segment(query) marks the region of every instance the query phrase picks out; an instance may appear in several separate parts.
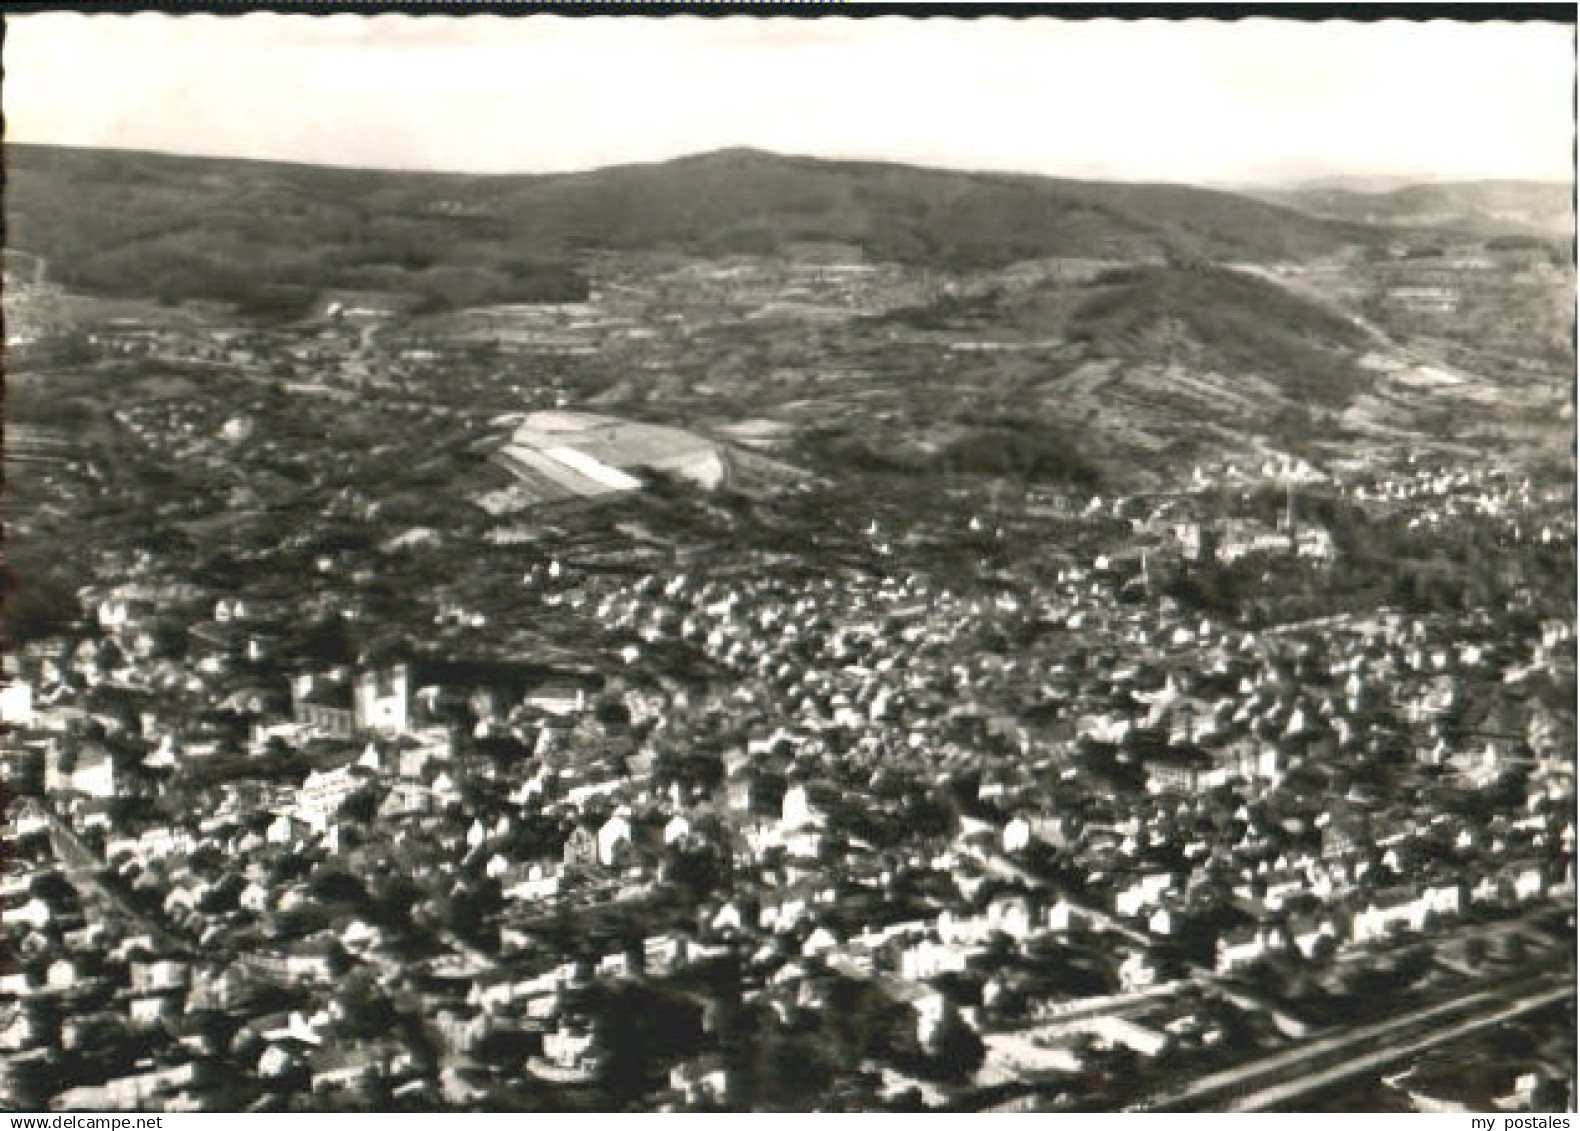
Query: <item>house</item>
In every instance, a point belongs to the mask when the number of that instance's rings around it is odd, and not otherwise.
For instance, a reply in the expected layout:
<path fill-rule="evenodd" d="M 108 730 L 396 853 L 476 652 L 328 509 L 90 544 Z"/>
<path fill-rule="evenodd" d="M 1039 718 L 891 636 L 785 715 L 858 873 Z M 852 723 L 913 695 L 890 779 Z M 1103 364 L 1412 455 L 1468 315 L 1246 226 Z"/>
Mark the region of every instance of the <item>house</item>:
<path fill-rule="evenodd" d="M 1161 971 L 1155 959 L 1143 950 L 1132 950 L 1119 965 L 1118 972 L 1121 987 L 1125 992 L 1132 992 L 1149 988 L 1157 984 L 1161 978 Z"/>
<path fill-rule="evenodd" d="M 11 1014 L 8 1028 L 0 1030 L 0 1049 L 10 1054 L 18 1053 L 26 1049 L 42 1049 L 51 1043 L 51 1027 L 42 1015 L 35 1011 L 18 1009 Z"/>
<path fill-rule="evenodd" d="M 1309 959 L 1315 958 L 1324 947 L 1338 944 L 1340 927 L 1332 916 L 1310 915 L 1292 917 L 1288 924 L 1291 940 L 1302 957 Z"/>
<path fill-rule="evenodd" d="M 544 1035 L 542 1058 L 534 1057 L 529 1062 L 529 1066 L 535 1073 L 557 1082 L 572 1083 L 591 1079 L 598 1068 L 601 1059 L 596 1047 L 596 1038 L 591 1026 L 564 1018 L 557 1029 Z"/>
<path fill-rule="evenodd" d="M 149 962 L 135 961 L 128 964 L 129 981 L 133 990 L 140 993 L 159 993 L 184 988 L 188 983 L 189 969 L 187 963 L 166 959 L 161 959 Z"/>
<path fill-rule="evenodd" d="M 669 1086 L 680 1094 L 687 1105 L 719 1105 L 725 1102 L 729 1092 L 730 1075 L 721 1054 L 710 1053 L 683 1061 L 673 1067 L 669 1075 Z"/>
<path fill-rule="evenodd" d="M 638 977 L 642 971 L 640 957 L 623 951 L 602 956 L 595 969 L 596 976 L 601 979 L 628 979 Z"/>
<path fill-rule="evenodd" d="M 1145 754 L 1143 764 L 1148 792 L 1154 793 L 1174 792 L 1188 794 L 1199 792 L 1206 785 L 1208 776 L 1214 769 L 1213 759 L 1204 751 L 1194 746 L 1170 746 Z"/>
<path fill-rule="evenodd" d="M 162 905 L 167 915 L 189 914 L 195 910 L 209 890 L 208 883 L 194 875 L 186 874 L 181 876 L 168 886 Z"/>
<path fill-rule="evenodd" d="M 343 677 L 338 678 L 331 674 L 303 674 L 293 678 L 291 682 L 293 720 L 298 724 L 338 737 L 349 737 L 357 730 L 351 688 Z"/>
<path fill-rule="evenodd" d="M 564 876 L 559 864 L 541 862 L 532 864 L 524 870 L 513 867 L 501 874 L 502 891 L 505 898 L 515 900 L 542 900 L 552 898 L 560 891 L 564 883 Z"/>
<path fill-rule="evenodd" d="M 1155 1057 L 1169 1045 L 1169 1036 L 1118 1016 L 1099 1014 L 1094 1016 L 1078 1018 L 1068 1023 L 1070 1031 L 1088 1034 L 1110 1047 L 1125 1047 L 1144 1057 Z"/>
<path fill-rule="evenodd" d="M 1351 924 L 1352 942 L 1364 943 L 1385 939 L 1395 930 L 1422 931 L 1429 913 L 1429 902 L 1422 894 L 1407 888 L 1394 888 L 1375 893 L 1362 908 L 1354 913 Z"/>
<path fill-rule="evenodd" d="M 254 880 L 250 880 L 238 895 L 238 905 L 242 908 L 255 914 L 262 913 L 268 909 L 272 898 L 270 889 Z"/>
<path fill-rule="evenodd" d="M 709 930 L 717 934 L 741 931 L 744 922 L 753 917 L 748 910 L 743 910 L 741 901 L 733 900 L 722 904 L 708 923 Z"/>
<path fill-rule="evenodd" d="M 127 631 L 148 623 L 158 614 L 158 605 L 153 601 L 145 598 L 111 597 L 100 602 L 96 608 L 96 617 L 101 628 L 111 632 Z"/>
<path fill-rule="evenodd" d="M 1089 916 L 1083 911 L 1061 897 L 1048 911 L 1047 922 L 1049 930 L 1058 933 L 1066 933 L 1079 930 L 1089 925 Z"/>
<path fill-rule="evenodd" d="M 781 826 L 788 830 L 797 830 L 826 824 L 828 818 L 820 799 L 816 798 L 805 784 L 798 783 L 788 788 L 784 795 L 781 808 Z"/>
<path fill-rule="evenodd" d="M 1385 301 L 1389 304 L 1413 313 L 1445 314 L 1454 312 L 1459 306 L 1459 294 L 1455 288 L 1446 286 L 1394 286 L 1386 292 Z"/>
<path fill-rule="evenodd" d="M 218 971 L 198 969 L 194 975 L 188 999 L 188 1009 L 232 1009 L 250 993 L 255 984 L 253 976 L 239 964 L 231 964 Z"/>
<path fill-rule="evenodd" d="M 592 830 L 584 826 L 576 826 L 567 837 L 562 850 L 563 863 L 567 867 L 584 867 L 596 862 L 599 858 L 599 840 Z"/>
<path fill-rule="evenodd" d="M 303 1061 L 300 1049 L 287 1043 L 271 1043 L 258 1058 L 257 1072 L 260 1077 L 278 1079 L 293 1075 L 303 1067 Z"/>
<path fill-rule="evenodd" d="M 576 685 L 563 683 L 548 683 L 535 688 L 525 696 L 525 702 L 528 707 L 554 715 L 567 715 L 576 713 L 586 708 L 587 698 L 585 689 Z"/>
<path fill-rule="evenodd" d="M 782 843 L 788 855 L 799 860 L 815 860 L 823 855 L 828 839 L 818 826 L 811 826 L 794 829 L 782 837 Z"/>
<path fill-rule="evenodd" d="M 924 939 L 900 951 L 899 957 L 899 972 L 902 978 L 912 981 L 925 981 L 944 973 L 960 973 L 966 969 L 971 952 L 966 946 L 942 942 L 935 939 Z"/>
<path fill-rule="evenodd" d="M 424 783 L 403 777 L 390 783 L 389 787 L 377 811 L 378 819 L 391 819 L 409 815 L 432 813 L 437 807 L 432 789 Z"/>
<path fill-rule="evenodd" d="M 459 786 L 454 778 L 447 772 L 441 771 L 432 781 L 429 785 L 434 804 L 437 808 L 442 809 L 461 800 L 461 794 Z"/>
<path fill-rule="evenodd" d="M 1382 1078 L 1384 1084 L 1405 1094 L 1416 1112 L 1438 1114 L 1460 1114 L 1491 1109 L 1478 1072 L 1446 1071 L 1440 1066 L 1418 1062 L 1406 1071 Z"/>
<path fill-rule="evenodd" d="M 1371 816 L 1365 809 L 1346 800 L 1341 799 L 1328 807 L 1316 820 L 1316 824 L 1321 828 L 1322 854 L 1325 860 L 1347 855 L 1372 843 Z"/>
<path fill-rule="evenodd" d="M 802 955 L 812 957 L 825 954 L 832 950 L 840 945 L 840 938 L 824 926 L 818 926 L 807 938 L 802 945 Z"/>
<path fill-rule="evenodd" d="M 1285 532 L 1272 529 L 1255 522 L 1238 520 L 1231 520 L 1225 523 L 1217 541 L 1217 555 L 1220 562 L 1231 563 L 1247 556 L 1259 554 L 1273 555 L 1288 553 L 1292 548 L 1291 537 Z"/>
<path fill-rule="evenodd" d="M 328 771 L 311 771 L 298 790 L 292 804 L 291 815 L 319 833 L 327 831 L 332 819 L 347 799 L 363 787 L 367 779 L 350 766 L 344 766 Z"/>
<path fill-rule="evenodd" d="M 1216 970 L 1222 974 L 1253 963 L 1272 953 L 1283 950 L 1287 945 L 1287 937 L 1280 928 L 1263 924 L 1254 924 L 1224 934 L 1218 941 Z"/>
<path fill-rule="evenodd" d="M 406 734 L 445 705 L 465 704 L 475 713 L 487 717 L 501 704 L 523 702 L 552 714 L 570 714 L 586 707 L 588 687 L 568 681 L 545 684 L 543 679 L 553 671 L 536 665 L 486 661 L 417 659 L 359 673 L 354 681 L 353 698 L 354 725 L 358 731 L 373 731 L 388 734 Z"/>
<path fill-rule="evenodd" d="M 373 1042 L 362 1041 L 349 1045 L 326 1045 L 315 1050 L 309 1061 L 313 1091 L 317 1093 L 348 1089 L 368 1081 L 387 1075 L 393 1055 L 393 1050 Z"/>
<path fill-rule="evenodd" d="M 70 958 L 62 957 L 51 963 L 47 968 L 45 974 L 45 988 L 54 991 L 66 991 L 75 988 L 82 976 L 79 962 Z"/>
<path fill-rule="evenodd" d="M 404 733 L 409 729 L 412 694 L 411 668 L 407 665 L 401 664 L 385 670 L 362 672 L 356 678 L 352 692 L 352 706 L 355 728 L 360 731 L 370 730 L 397 734 Z"/>
<path fill-rule="evenodd" d="M 52 793 L 74 793 L 101 799 L 114 797 L 117 793 L 118 777 L 111 755 L 102 746 L 88 746 L 74 754 L 63 751 L 46 762 L 45 789 Z"/>
<path fill-rule="evenodd" d="M 0 724 L 25 727 L 31 725 L 34 719 L 34 698 L 32 684 L 23 680 L 13 679 L 0 686 Z"/>
<path fill-rule="evenodd" d="M 596 845 L 597 859 L 604 867 L 613 867 L 616 861 L 617 855 L 622 846 L 630 844 L 632 840 L 632 823 L 625 813 L 617 811 L 599 829 L 596 835 Z"/>
<path fill-rule="evenodd" d="M 681 813 L 671 817 L 664 827 L 662 836 L 665 845 L 673 844 L 688 837 L 692 831 L 691 821 Z"/>
<path fill-rule="evenodd" d="M 179 828 L 160 826 L 146 831 L 136 838 L 119 838 L 106 844 L 106 854 L 112 858 L 124 852 L 139 860 L 161 859 L 172 856 L 188 856 L 198 848 L 198 841 L 191 833 Z"/>
<path fill-rule="evenodd" d="M 284 615 L 289 612 L 289 603 L 280 599 L 236 596 L 219 598 L 215 604 L 213 619 L 217 622 L 224 623 L 232 620 L 247 621 L 272 618 Z"/>
<path fill-rule="evenodd" d="M 1115 893 L 1115 913 L 1125 917 L 1135 916 L 1156 905 L 1164 894 L 1175 889 L 1176 881 L 1174 874 L 1164 872 L 1144 874 L 1127 887 Z"/>
<path fill-rule="evenodd" d="M 293 979 L 302 979 L 323 984 L 330 984 L 338 974 L 343 957 L 341 945 L 334 936 L 326 932 L 306 939 L 286 951 L 282 957 L 284 972 Z"/>
<path fill-rule="evenodd" d="M 1442 917 L 1452 917 L 1460 915 L 1464 908 L 1467 894 L 1464 885 L 1456 880 L 1451 882 L 1434 882 L 1424 887 L 1420 896 L 1427 914 Z"/>
<path fill-rule="evenodd" d="M 1548 880 L 1545 867 L 1539 862 L 1531 861 L 1521 861 L 1511 865 L 1504 871 L 1509 879 L 1514 897 L 1518 902 L 1530 902 L 1544 895 L 1548 887 Z"/>
<path fill-rule="evenodd" d="M 117 1111 L 146 1110 L 150 1107 L 163 1108 L 165 1104 L 151 1102 L 197 1086 L 204 1082 L 201 1066 L 194 1061 L 168 1068 L 118 1077 L 100 1084 L 79 1086 L 62 1092 L 53 1099 L 51 1107 L 72 1111 Z"/>
<path fill-rule="evenodd" d="M 1529 1072 L 1518 1075 L 1508 1095 L 1493 1098 L 1493 1106 L 1501 1111 L 1526 1112 L 1568 1110 L 1569 1106 L 1565 1101 L 1569 1090 L 1562 1075 L 1551 1075 L 1546 1072 Z"/>
<path fill-rule="evenodd" d="M 177 1016 L 179 1012 L 180 1001 L 179 995 L 171 993 L 148 994 L 130 999 L 128 1003 L 128 1016 L 134 1028 L 152 1029 Z"/>
<path fill-rule="evenodd" d="M 777 902 L 764 903 L 759 913 L 758 924 L 761 928 L 783 932 L 791 930 L 806 918 L 809 911 L 806 899 L 803 895 L 791 894 L 780 897 Z"/>
<path fill-rule="evenodd" d="M 1004 852 L 1012 854 L 1028 846 L 1032 838 L 1032 826 L 1024 817 L 1016 816 L 1005 825 L 1001 835 L 1001 845 Z"/>
<path fill-rule="evenodd" d="M 643 945 L 643 969 L 662 975 L 672 973 L 686 965 L 691 948 L 686 938 L 676 935 L 661 935 L 647 938 Z"/>
<path fill-rule="evenodd" d="M 1327 529 L 1307 523 L 1299 526 L 1295 538 L 1296 556 L 1313 560 L 1319 563 L 1331 563 L 1337 558 L 1337 547 L 1332 535 Z"/>
<path fill-rule="evenodd" d="M 988 903 L 984 915 L 991 930 L 1001 931 L 1017 939 L 1025 939 L 1039 926 L 1040 908 L 1034 900 L 1025 896 L 1006 896 L 996 897 Z"/>
<path fill-rule="evenodd" d="M 489 1018 L 469 1007 L 452 1004 L 434 1006 L 430 1004 L 427 1012 L 434 1030 L 438 1035 L 441 1049 L 452 1052 L 470 1052 L 483 1037 L 495 1028 Z"/>
<path fill-rule="evenodd" d="M 38 930 L 48 925 L 54 916 L 54 912 L 48 902 L 34 895 L 20 906 L 5 909 L 4 917 L 9 923 L 25 925 L 34 930 Z"/>
<path fill-rule="evenodd" d="M 305 822 L 289 814 L 281 813 L 269 824 L 265 831 L 265 840 L 267 844 L 280 845 L 293 844 L 309 834 L 310 828 Z"/>

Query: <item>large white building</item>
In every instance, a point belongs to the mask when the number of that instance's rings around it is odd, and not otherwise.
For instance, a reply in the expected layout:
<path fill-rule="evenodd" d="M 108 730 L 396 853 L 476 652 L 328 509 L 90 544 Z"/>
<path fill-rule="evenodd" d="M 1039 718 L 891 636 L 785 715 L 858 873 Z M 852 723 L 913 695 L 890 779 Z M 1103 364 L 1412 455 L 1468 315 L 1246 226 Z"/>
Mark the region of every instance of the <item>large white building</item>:
<path fill-rule="evenodd" d="M 289 814 L 320 832 L 327 830 L 331 820 L 345 801 L 362 786 L 364 780 L 347 765 L 327 772 L 312 771 L 298 790 Z"/>

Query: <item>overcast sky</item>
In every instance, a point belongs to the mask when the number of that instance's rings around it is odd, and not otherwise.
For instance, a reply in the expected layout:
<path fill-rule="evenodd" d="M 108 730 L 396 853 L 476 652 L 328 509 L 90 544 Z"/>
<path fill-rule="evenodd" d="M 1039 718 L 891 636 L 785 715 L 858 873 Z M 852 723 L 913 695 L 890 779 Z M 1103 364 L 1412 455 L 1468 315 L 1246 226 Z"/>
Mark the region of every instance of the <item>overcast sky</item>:
<path fill-rule="evenodd" d="M 1341 174 L 1570 179 L 1575 49 L 1570 28 L 1554 24 L 1006 20 L 403 17 L 88 15 L 60 12 L 7 17 L 3 98 L 8 140 L 145 149 L 383 167 L 499 172 L 565 171 L 742 145 L 784 152 L 1082 176 L 1226 183 Z"/>

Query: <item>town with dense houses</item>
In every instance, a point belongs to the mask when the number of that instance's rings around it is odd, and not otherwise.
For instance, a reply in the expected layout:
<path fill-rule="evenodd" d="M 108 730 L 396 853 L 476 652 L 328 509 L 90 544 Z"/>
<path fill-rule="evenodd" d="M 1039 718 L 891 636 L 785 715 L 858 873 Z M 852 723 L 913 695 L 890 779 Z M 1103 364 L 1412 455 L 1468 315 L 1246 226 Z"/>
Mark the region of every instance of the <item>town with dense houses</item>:
<path fill-rule="evenodd" d="M 6 250 L 6 553 L 0 907 L 0 1107 L 31 1111 L 1572 1111 L 1575 1083 L 1576 608 L 1571 247 L 1514 225 L 1342 227 L 1342 245 L 1284 215 L 1277 256 L 1168 216 L 1178 243 L 1159 249 L 1117 224 L 1130 184 L 1070 220 L 1100 233 L 1068 254 L 967 240 L 994 210 L 959 220 L 961 246 L 899 244 L 886 255 L 804 223 L 624 247 L 625 229 L 586 242 L 555 294 L 434 296 L 397 264 L 360 228 L 346 283 L 278 294 L 129 297 L 41 251 Z M 492 190 L 464 179 L 378 197 L 394 232 L 495 232 Z M 802 175 L 819 162 L 735 150 L 678 163 L 712 187 Z M 23 153 L 18 232 L 44 228 L 52 177 L 88 156 Z M 301 171 L 262 182 L 283 216 L 329 207 Z"/>
<path fill-rule="evenodd" d="M 39 632 L 12 657 L 2 710 L 11 731 L 16 853 L 3 892 L 19 961 L 4 981 L 7 1078 L 15 1103 L 70 1109 L 335 1107 L 968 1109 L 1031 1104 L 1107 1109 L 1161 1098 L 1239 1060 L 1297 1047 L 1310 1033 L 1432 1002 L 1459 979 L 1571 961 L 1561 911 L 1574 896 L 1574 626 L 1522 564 L 1574 543 L 1572 497 L 1506 465 L 1410 451 L 1323 472 L 1297 456 L 1207 461 L 1171 493 L 947 493 L 923 511 L 878 493 L 855 503 L 804 477 L 756 500 L 663 486 L 664 532 L 643 489 L 540 511 L 443 513 L 325 475 L 321 449 L 284 445 L 297 402 L 264 390 L 252 400 L 176 397 L 115 410 L 129 462 L 113 482 L 81 455 L 36 463 L 37 523 L 70 506 L 131 508 L 156 523 L 85 550 L 78 621 Z M 1332 528 L 1331 515 L 1392 531 L 1420 557 L 1495 538 L 1498 604 L 1432 590 L 1437 574 L 1405 574 L 1380 602 L 1346 572 L 1357 533 Z M 207 496 L 155 504 L 156 463 L 174 459 L 199 470 Z M 294 505 L 305 469 L 323 506 L 281 538 L 248 514 Z M 1567 1086 L 1553 1058 L 1525 1089 Z"/>

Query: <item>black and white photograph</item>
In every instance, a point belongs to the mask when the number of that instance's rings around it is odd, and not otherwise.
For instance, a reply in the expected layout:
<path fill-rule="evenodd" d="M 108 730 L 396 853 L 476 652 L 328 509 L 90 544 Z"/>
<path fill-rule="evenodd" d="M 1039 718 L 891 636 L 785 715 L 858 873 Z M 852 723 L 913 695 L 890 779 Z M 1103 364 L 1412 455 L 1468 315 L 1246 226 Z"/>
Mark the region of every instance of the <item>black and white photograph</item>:
<path fill-rule="evenodd" d="M 72 1126 L 55 1113 L 240 1113 L 1194 1113 L 1476 1113 L 1460 1129 L 1568 1127 L 1576 1104 L 1576 21 L 1571 4 L 1404 18 L 1146 5 L 1147 18 L 1085 17 L 1072 6 L 622 6 L 424 11 L 16 5 L 3 18 L 3 681 L 0 685 L 0 1103 L 10 1127 Z"/>

